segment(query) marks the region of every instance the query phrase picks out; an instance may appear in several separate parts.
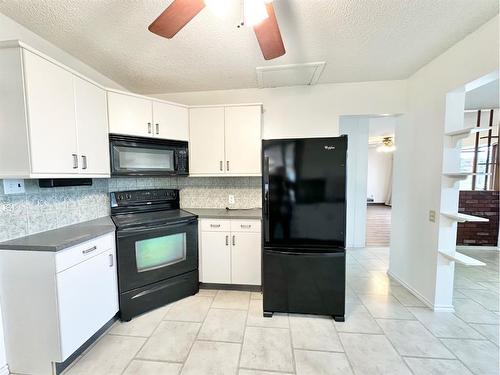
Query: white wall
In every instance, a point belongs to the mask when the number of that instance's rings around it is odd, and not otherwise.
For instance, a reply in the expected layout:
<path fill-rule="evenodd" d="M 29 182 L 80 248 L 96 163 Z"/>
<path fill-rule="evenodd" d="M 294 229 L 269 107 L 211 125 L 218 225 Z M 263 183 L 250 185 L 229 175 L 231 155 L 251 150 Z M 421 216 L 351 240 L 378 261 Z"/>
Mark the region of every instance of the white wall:
<path fill-rule="evenodd" d="M 387 197 L 392 167 L 392 160 L 393 154 L 391 153 L 377 152 L 377 146 L 370 146 L 368 149 L 368 157 L 367 198 L 372 198 L 374 203 L 384 203 Z"/>
<path fill-rule="evenodd" d="M 394 160 L 394 174 L 391 247 L 390 254 L 390 273 L 411 289 L 431 306 L 439 305 L 439 301 L 435 301 L 437 287 L 436 281 L 438 238 L 438 222 L 434 223 L 429 222 L 428 217 L 429 210 L 435 210 L 439 217 L 445 112 L 445 101 L 447 93 L 463 85 L 498 69 L 499 44 L 498 15 L 415 73 L 408 80 L 408 110 L 396 128 L 397 149 Z"/>
<path fill-rule="evenodd" d="M 107 87 L 124 90 L 126 89 L 68 53 L 52 44 L 15 21 L 0 13 L 0 41 L 9 40 L 20 40 L 80 73 L 93 80 Z"/>
<path fill-rule="evenodd" d="M 347 205 L 346 220 L 346 247 L 364 247 L 366 240 L 366 214 L 367 206 L 366 201 L 367 187 L 368 147 L 369 119 L 364 117 L 341 117 L 340 122 L 340 134 L 347 134 L 348 138 L 347 169 L 347 182 L 346 201 Z"/>
<path fill-rule="evenodd" d="M 324 84 L 312 86 L 300 86 L 269 89 L 247 89 L 176 93 L 153 95 L 166 100 L 192 105 L 258 102 L 264 103 L 263 132 L 264 138 L 337 136 L 339 127 L 339 115 L 364 115 L 388 113 L 392 114 L 403 113 L 406 106 L 405 97 L 406 85 L 405 81 L 379 81 L 371 82 L 332 84 Z"/>

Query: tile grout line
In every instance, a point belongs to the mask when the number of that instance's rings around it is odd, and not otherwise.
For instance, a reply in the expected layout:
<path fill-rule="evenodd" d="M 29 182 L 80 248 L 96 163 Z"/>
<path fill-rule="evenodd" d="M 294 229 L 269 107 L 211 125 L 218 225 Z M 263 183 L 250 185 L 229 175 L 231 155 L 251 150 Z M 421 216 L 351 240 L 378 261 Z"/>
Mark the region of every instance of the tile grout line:
<path fill-rule="evenodd" d="M 187 361 L 198 338 L 200 332 L 202 328 L 209 311 L 213 303 L 219 292 L 218 290 L 217 293 L 212 298 L 209 306 L 206 313 L 201 322 L 197 322 L 201 324 L 200 325 L 197 331 L 196 336 L 193 341 L 191 345 L 187 355 L 183 361 L 180 369 L 179 374 L 183 374 L 182 373 L 185 367 L 185 364 Z"/>
<path fill-rule="evenodd" d="M 133 361 L 141 358 L 137 358 L 137 354 L 143 349 L 146 344 L 158 329 L 162 322 L 163 322 L 163 318 L 168 312 L 171 308 L 171 303 L 170 306 L 154 328 L 151 334 L 151 335 L 146 338 L 141 346 L 135 353 L 124 368 L 119 374 L 123 375 Z M 169 307 L 169 304 L 165 305 Z M 163 308 L 164 306 L 160 307 L 158 308 Z"/>
<path fill-rule="evenodd" d="M 250 309 L 251 298 L 251 294 L 250 292 L 249 297 L 248 306 L 246 315 L 243 333 L 240 349 L 239 356 L 238 354 L 238 359 L 236 369 L 236 375 L 238 375 L 240 367 L 241 361 L 242 352 L 245 338 L 247 327 L 248 318 Z"/>
<path fill-rule="evenodd" d="M 335 323 L 334 319 L 332 322 L 332 326 L 333 325 L 335 331 L 336 331 L 338 339 L 343 350 L 344 355 L 347 361 L 352 372 L 352 374 L 355 374 L 354 368 L 351 362 L 345 349 L 345 347 L 341 339 L 339 330 L 338 332 Z"/>

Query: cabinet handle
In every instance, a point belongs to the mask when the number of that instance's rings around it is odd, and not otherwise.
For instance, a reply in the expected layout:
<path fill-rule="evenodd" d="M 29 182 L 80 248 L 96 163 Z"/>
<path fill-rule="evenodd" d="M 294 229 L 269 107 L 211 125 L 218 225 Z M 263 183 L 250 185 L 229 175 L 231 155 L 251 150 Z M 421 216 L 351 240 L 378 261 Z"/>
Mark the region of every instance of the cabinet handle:
<path fill-rule="evenodd" d="M 148 134 L 151 134 L 152 130 L 152 124 L 148 122 Z"/>
<path fill-rule="evenodd" d="M 226 235 L 226 243 L 225 243 L 227 247 L 229 244 L 229 237 L 230 236 Z"/>
<path fill-rule="evenodd" d="M 232 245 L 235 246 L 235 235 L 233 235 L 232 238 Z"/>
<path fill-rule="evenodd" d="M 229 161 L 227 161 L 227 162 L 227 171 L 231 170 L 230 169 L 229 165 L 230 166 Z"/>
<path fill-rule="evenodd" d="M 158 136 L 159 132 L 159 124 L 157 124 L 159 123 L 155 124 L 156 128 L 156 133 Z"/>
<path fill-rule="evenodd" d="M 73 160 L 73 169 L 77 169 L 78 167 L 78 158 L 77 154 L 72 154 Z"/>
<path fill-rule="evenodd" d="M 220 161 L 220 171 L 223 171 L 223 161 Z"/>
<path fill-rule="evenodd" d="M 83 253 L 84 255 L 92 252 L 96 250 L 97 248 L 97 246 L 94 246 L 90 248 L 82 251 L 82 255 Z"/>
<path fill-rule="evenodd" d="M 113 256 L 113 254 L 109 254 L 109 267 L 113 267 L 114 263 Z"/>
<path fill-rule="evenodd" d="M 82 169 L 87 169 L 87 157 L 86 155 L 82 155 Z"/>
<path fill-rule="evenodd" d="M 210 227 L 214 228 L 218 228 L 222 225 L 218 224 L 210 224 Z"/>
<path fill-rule="evenodd" d="M 247 228 L 247 229 L 251 228 L 251 225 L 250 224 L 246 225 L 241 224 L 240 227 L 243 228 Z"/>

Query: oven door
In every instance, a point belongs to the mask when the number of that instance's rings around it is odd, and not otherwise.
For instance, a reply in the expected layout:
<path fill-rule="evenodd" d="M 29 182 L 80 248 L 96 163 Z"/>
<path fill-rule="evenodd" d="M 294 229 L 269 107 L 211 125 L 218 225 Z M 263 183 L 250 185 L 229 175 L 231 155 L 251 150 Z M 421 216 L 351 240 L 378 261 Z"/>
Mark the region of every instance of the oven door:
<path fill-rule="evenodd" d="M 117 230 L 117 253 L 119 284 L 120 292 L 124 292 L 191 271 L 196 270 L 198 266 L 198 241 L 197 218 L 151 228 L 136 228 Z"/>

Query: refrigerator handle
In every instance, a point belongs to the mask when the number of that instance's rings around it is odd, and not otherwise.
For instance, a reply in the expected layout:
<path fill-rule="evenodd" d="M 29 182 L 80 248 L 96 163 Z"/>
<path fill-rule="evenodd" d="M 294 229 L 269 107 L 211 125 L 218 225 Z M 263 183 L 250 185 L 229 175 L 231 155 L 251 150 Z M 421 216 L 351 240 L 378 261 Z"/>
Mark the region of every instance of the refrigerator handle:
<path fill-rule="evenodd" d="M 264 157 L 264 205 L 263 210 L 264 232 L 264 241 L 267 242 L 269 241 L 269 178 L 270 180 L 269 171 L 269 157 Z"/>

